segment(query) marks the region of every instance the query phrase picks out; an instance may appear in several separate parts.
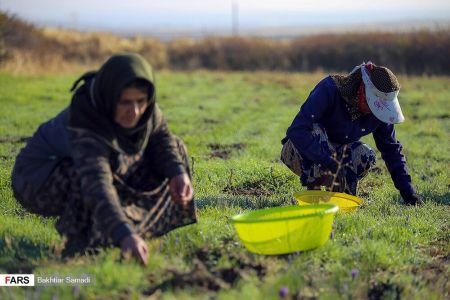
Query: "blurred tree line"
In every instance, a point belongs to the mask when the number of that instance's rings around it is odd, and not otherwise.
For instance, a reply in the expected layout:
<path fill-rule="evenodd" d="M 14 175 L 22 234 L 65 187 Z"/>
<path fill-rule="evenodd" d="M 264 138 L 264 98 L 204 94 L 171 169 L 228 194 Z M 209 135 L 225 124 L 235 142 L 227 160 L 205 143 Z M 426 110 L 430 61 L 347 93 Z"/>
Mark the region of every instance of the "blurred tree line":
<path fill-rule="evenodd" d="M 138 36 L 131 38 L 124 38 L 108 33 L 83 33 L 72 30 L 56 29 L 40 29 L 9 14 L 0 12 L 0 64 L 12 68 L 29 65 L 49 71 L 56 71 L 67 65 L 98 65 L 111 55 L 118 52 L 138 52 L 148 59 L 156 68 L 163 68 L 185 70 L 201 69 L 220 70 L 256 70 L 307 71 L 348 72 L 353 66 L 370 60 L 377 64 L 389 66 L 396 73 L 421 75 L 425 74 L 450 75 L 450 29 L 417 31 L 404 33 L 386 33 L 382 32 L 331 34 L 324 34 L 302 37 L 287 41 L 283 41 L 246 37 L 213 37 L 200 40 L 180 39 L 165 43 L 155 38 L 145 38 Z"/>

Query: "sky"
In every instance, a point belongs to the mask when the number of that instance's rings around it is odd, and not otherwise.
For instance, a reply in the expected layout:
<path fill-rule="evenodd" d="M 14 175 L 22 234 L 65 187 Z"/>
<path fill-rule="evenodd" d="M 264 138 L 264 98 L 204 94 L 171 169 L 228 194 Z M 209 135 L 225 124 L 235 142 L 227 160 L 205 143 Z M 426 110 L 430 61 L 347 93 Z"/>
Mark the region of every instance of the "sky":
<path fill-rule="evenodd" d="M 356 1 L 344 0 L 340 1 L 310 0 L 126 0 L 0 0 L 0 9 L 14 14 L 26 20 L 42 26 L 49 26 L 70 27 L 84 30 L 88 29 L 99 30 L 138 30 L 145 31 L 169 29 L 200 29 L 204 30 L 225 29 L 232 27 L 232 8 L 234 4 L 239 29 L 291 26 L 316 26 L 355 25 L 367 23 L 398 22 L 416 20 L 423 20 L 439 22 L 443 21 L 449 23 L 450 19 L 450 0 L 386 0 L 372 1 L 362 0 Z"/>

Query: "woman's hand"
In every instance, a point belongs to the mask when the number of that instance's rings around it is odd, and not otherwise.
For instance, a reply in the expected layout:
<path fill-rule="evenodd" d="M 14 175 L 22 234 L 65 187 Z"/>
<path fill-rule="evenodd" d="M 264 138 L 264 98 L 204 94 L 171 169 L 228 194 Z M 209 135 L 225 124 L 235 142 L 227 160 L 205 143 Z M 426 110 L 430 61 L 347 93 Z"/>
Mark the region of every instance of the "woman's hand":
<path fill-rule="evenodd" d="M 183 173 L 174 177 L 170 179 L 169 188 L 170 186 L 170 191 L 173 201 L 178 204 L 185 206 L 192 200 L 193 194 L 193 190 L 191 180 L 187 174 Z"/>
<path fill-rule="evenodd" d="M 401 196 L 403 199 L 405 204 L 409 205 L 418 206 L 423 205 L 424 203 L 421 197 L 415 193 L 409 194 L 400 192 Z"/>
<path fill-rule="evenodd" d="M 123 254 L 130 253 L 140 261 L 140 263 L 146 266 L 148 262 L 148 250 L 147 246 L 145 242 L 139 235 L 135 234 L 131 234 L 123 238 L 120 243 L 121 249 Z"/>

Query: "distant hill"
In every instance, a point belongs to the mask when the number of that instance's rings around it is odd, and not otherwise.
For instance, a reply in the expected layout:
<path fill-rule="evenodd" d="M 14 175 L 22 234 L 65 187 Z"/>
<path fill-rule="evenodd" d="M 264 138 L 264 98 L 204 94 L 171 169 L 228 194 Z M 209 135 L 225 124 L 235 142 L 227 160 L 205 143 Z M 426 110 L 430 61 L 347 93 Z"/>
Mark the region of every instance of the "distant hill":
<path fill-rule="evenodd" d="M 396 33 L 405 33 L 421 31 L 438 31 L 450 29 L 450 20 L 411 20 L 407 21 L 396 21 L 382 22 L 345 24 L 304 26 L 305 25 L 277 26 L 269 26 L 247 27 L 239 28 L 238 33 L 240 37 L 254 37 L 278 40 L 290 40 L 302 37 L 314 35 L 330 33 L 337 34 L 344 34 L 349 32 L 356 33 L 373 32 L 378 31 Z M 188 38 L 196 40 L 212 37 L 228 37 L 233 36 L 231 28 L 201 28 L 189 27 L 185 28 L 169 27 L 157 27 L 155 28 L 135 28 L 134 30 L 117 28 L 112 32 L 120 36 L 129 37 L 137 34 L 154 37 L 164 41 L 169 41 L 181 38 Z M 82 30 L 89 31 L 89 27 Z"/>
<path fill-rule="evenodd" d="M 145 56 L 157 67 L 166 67 L 165 45 L 158 40 L 150 38 L 143 39 L 139 37 L 125 38 L 106 32 L 85 33 L 67 29 L 43 28 L 38 28 L 31 24 L 6 13 L 0 11 L 0 66 L 19 72 L 39 72 L 43 71 L 54 72 L 66 71 L 79 67 L 94 67 L 116 52 L 139 52 Z"/>

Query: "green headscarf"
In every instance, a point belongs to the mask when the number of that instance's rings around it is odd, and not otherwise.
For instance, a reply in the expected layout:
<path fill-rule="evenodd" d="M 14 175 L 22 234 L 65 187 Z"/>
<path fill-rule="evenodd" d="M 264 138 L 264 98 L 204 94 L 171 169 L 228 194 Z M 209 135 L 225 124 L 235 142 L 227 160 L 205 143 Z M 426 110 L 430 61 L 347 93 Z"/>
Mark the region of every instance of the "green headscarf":
<path fill-rule="evenodd" d="M 144 58 L 137 54 L 119 54 L 113 56 L 107 60 L 97 72 L 89 72 L 85 74 L 76 81 L 72 87 L 72 91 L 76 89 L 70 106 L 69 121 L 68 126 L 73 129 L 78 129 L 87 130 L 93 133 L 109 144 L 117 150 L 129 154 L 136 154 L 145 148 L 151 131 L 153 110 L 155 105 L 155 93 L 153 73 L 151 67 Z M 134 128 L 128 129 L 119 126 L 114 120 L 115 108 L 124 87 L 137 79 L 140 79 L 148 82 L 149 86 L 149 105 L 137 124 Z M 80 81 L 85 81 L 81 87 L 77 88 Z"/>

